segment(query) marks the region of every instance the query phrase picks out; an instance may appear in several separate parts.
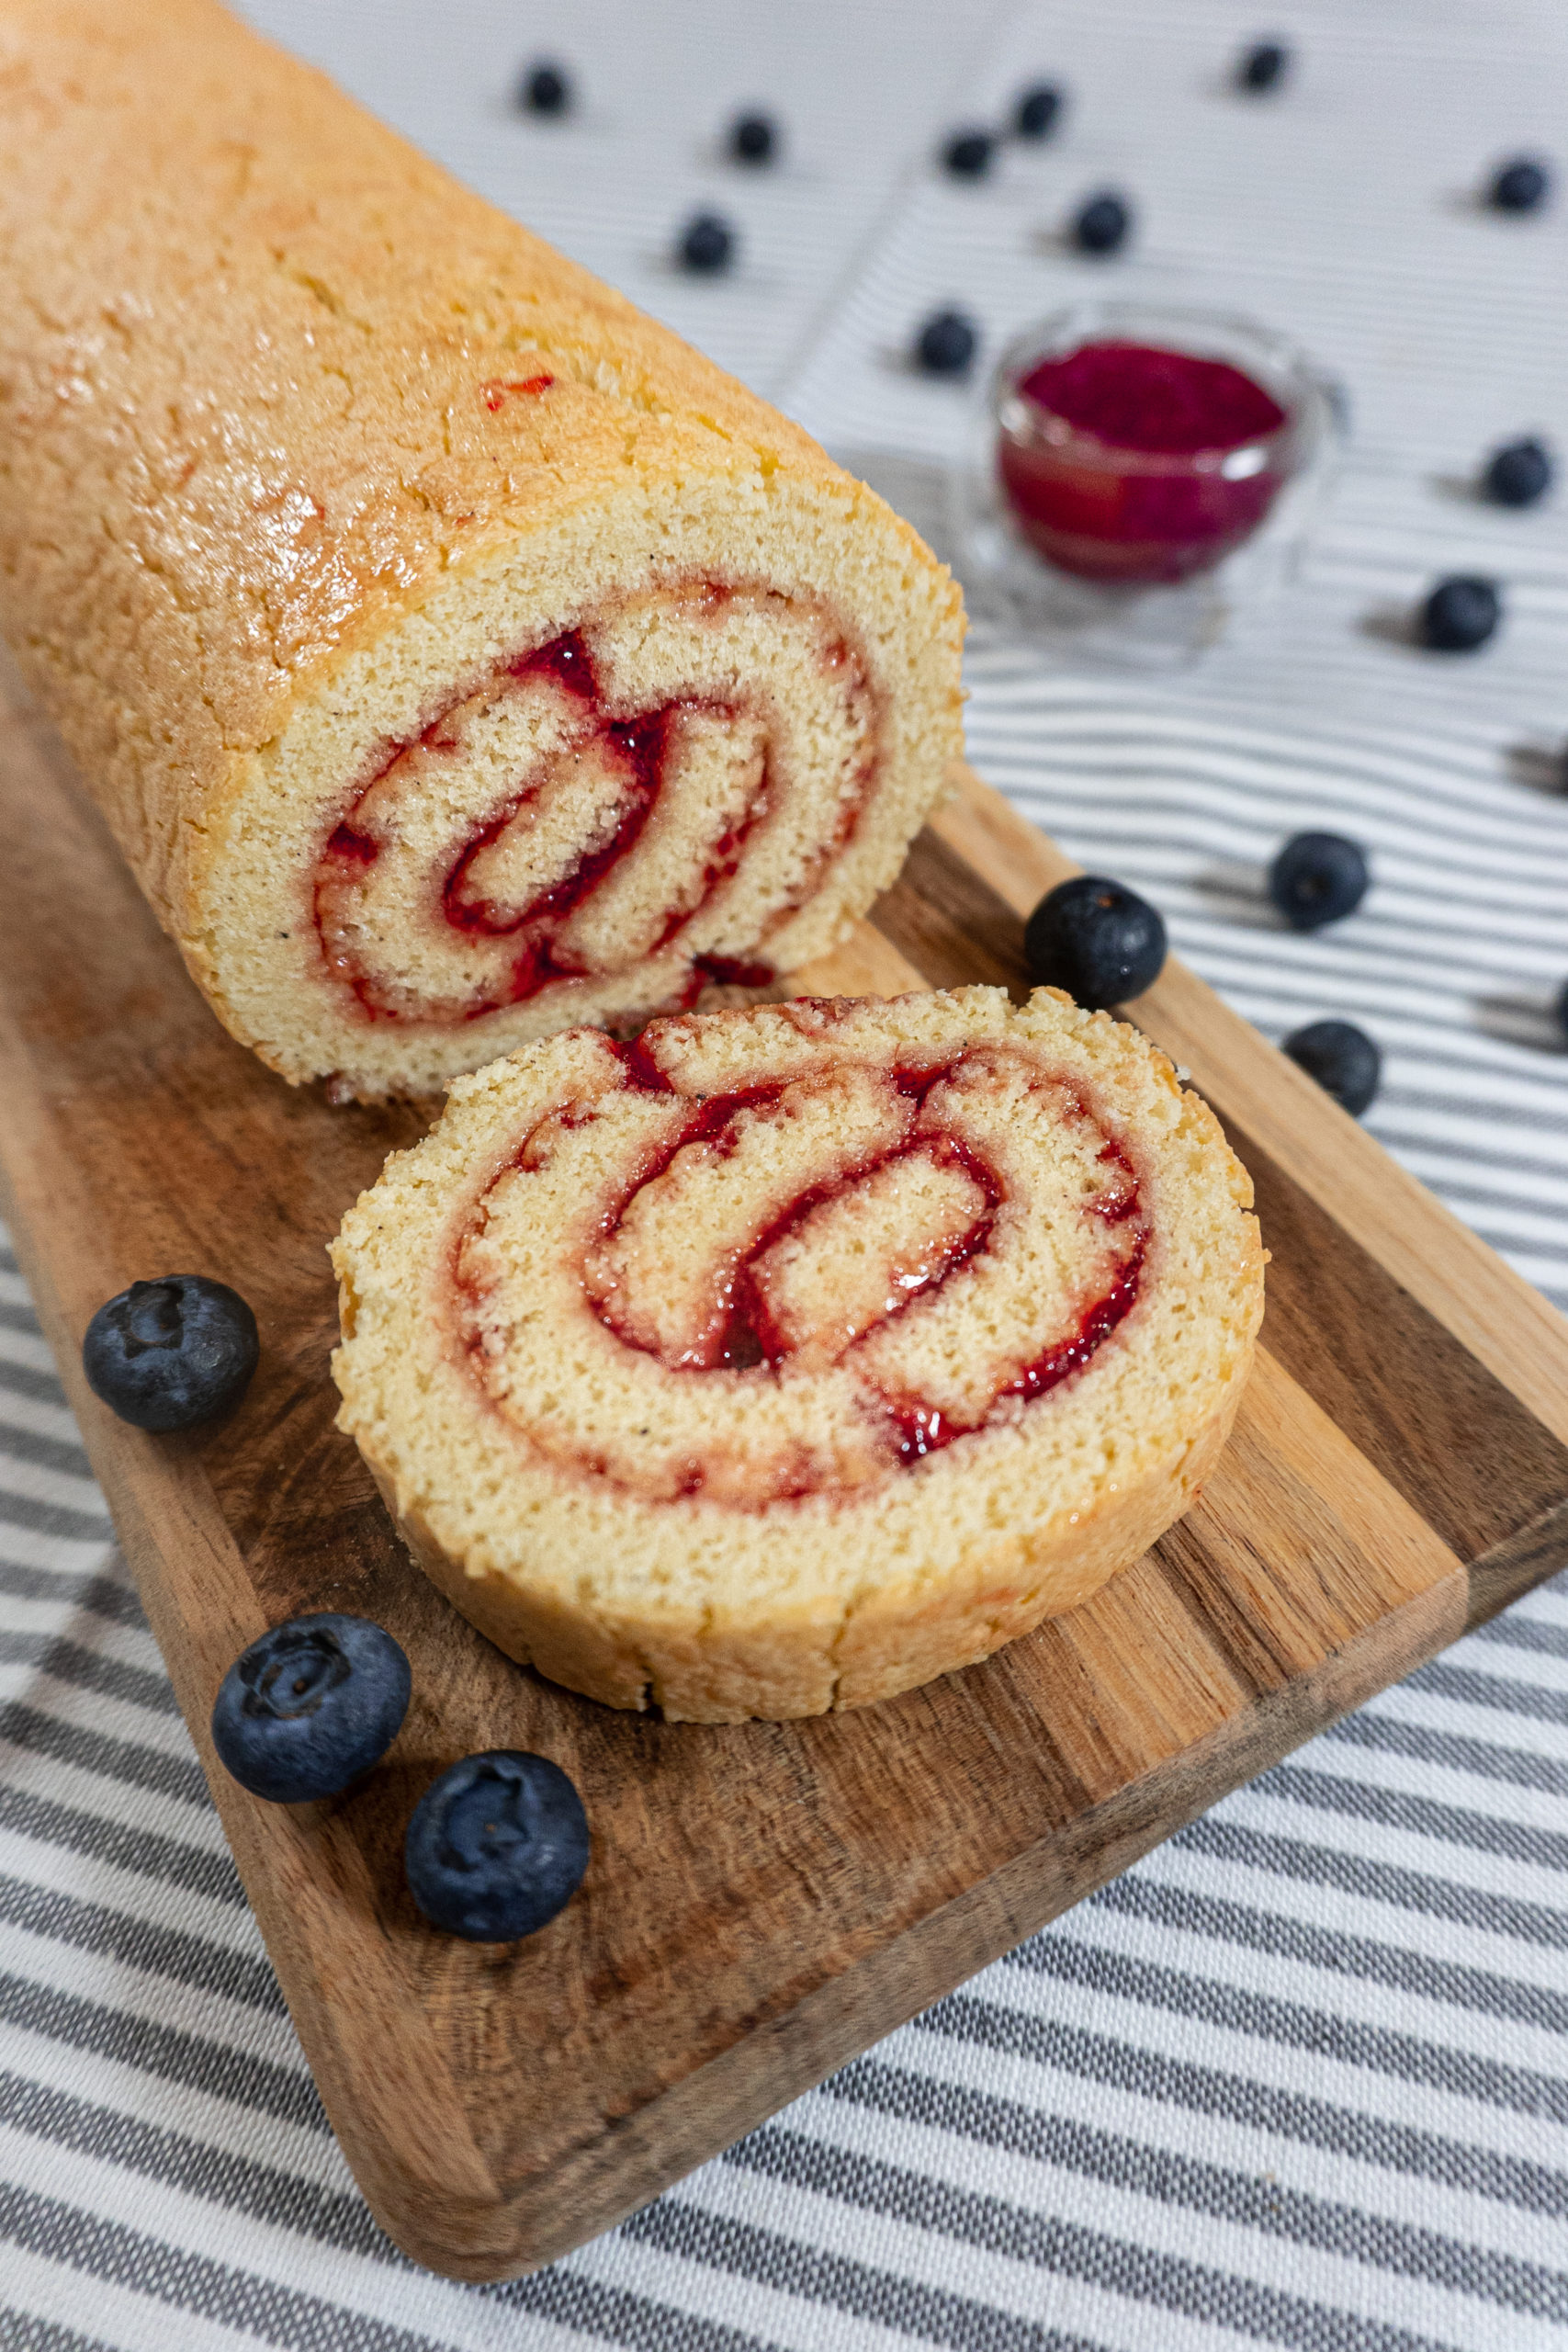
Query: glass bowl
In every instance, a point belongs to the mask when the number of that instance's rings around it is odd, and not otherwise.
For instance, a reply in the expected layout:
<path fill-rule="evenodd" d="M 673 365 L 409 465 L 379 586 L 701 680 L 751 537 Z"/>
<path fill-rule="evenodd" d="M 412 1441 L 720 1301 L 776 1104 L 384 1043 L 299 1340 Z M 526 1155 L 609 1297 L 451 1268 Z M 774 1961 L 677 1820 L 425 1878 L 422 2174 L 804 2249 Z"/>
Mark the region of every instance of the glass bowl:
<path fill-rule="evenodd" d="M 1308 502 L 1298 493 L 1319 486 L 1335 430 L 1334 393 L 1307 358 L 1288 340 L 1240 317 L 1162 305 L 1094 300 L 1077 303 L 1015 338 L 998 362 L 960 489 L 960 568 L 979 611 L 1000 611 L 1035 634 L 1069 635 L 1119 660 L 1189 657 L 1219 634 L 1238 602 L 1258 602 L 1300 548 Z M 1246 550 L 1268 539 L 1276 561 L 1245 566 Z"/>

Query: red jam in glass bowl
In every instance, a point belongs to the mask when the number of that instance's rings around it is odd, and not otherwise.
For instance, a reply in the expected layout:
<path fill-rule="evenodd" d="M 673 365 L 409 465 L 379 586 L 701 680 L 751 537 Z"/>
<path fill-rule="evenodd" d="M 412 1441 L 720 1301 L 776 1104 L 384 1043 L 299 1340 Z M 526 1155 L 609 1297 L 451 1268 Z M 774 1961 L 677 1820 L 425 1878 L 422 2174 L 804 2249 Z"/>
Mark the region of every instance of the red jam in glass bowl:
<path fill-rule="evenodd" d="M 1049 562 L 1078 577 L 1107 583 L 1179 582 L 1213 568 L 1256 531 L 1304 454 L 1288 385 L 1278 367 L 1259 369 L 1275 378 L 1275 390 L 1234 359 L 1105 332 L 1055 345 L 1048 332 L 1013 347 L 998 376 L 997 462 L 1000 489 L 1019 529 Z"/>

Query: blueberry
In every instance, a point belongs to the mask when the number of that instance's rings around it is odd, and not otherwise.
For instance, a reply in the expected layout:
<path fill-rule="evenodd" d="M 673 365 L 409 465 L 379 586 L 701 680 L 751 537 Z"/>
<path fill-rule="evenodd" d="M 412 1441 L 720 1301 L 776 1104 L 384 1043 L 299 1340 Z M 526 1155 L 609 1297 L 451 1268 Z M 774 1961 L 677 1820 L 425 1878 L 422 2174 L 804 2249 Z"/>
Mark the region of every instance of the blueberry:
<path fill-rule="evenodd" d="M 1062 91 L 1055 85 L 1041 83 L 1020 93 L 1014 107 L 1013 128 L 1017 137 L 1031 141 L 1042 141 L 1050 136 L 1057 122 L 1064 103 Z"/>
<path fill-rule="evenodd" d="M 1237 86 L 1249 93 L 1261 94 L 1277 88 L 1288 75 L 1292 62 L 1291 52 L 1287 45 L 1278 40 L 1265 40 L 1255 43 L 1243 52 L 1236 68 Z"/>
<path fill-rule="evenodd" d="M 210 1721 L 214 1747 L 230 1773 L 254 1794 L 276 1803 L 298 1803 L 334 1795 L 379 1760 L 401 1726 L 412 1687 L 409 1662 L 400 1645 L 378 1625 L 357 1616 L 322 1612 L 291 1618 L 252 1643 L 230 1668 L 220 1687 Z"/>
<path fill-rule="evenodd" d="M 734 160 L 751 166 L 763 165 L 774 161 L 781 143 L 777 126 L 771 117 L 760 111 L 749 111 L 739 116 L 733 124 L 729 137 L 729 152 Z"/>
<path fill-rule="evenodd" d="M 1475 576 L 1451 576 L 1438 582 L 1427 596 L 1420 613 L 1420 637 L 1427 648 L 1449 652 L 1476 650 L 1494 634 L 1503 615 L 1499 591 L 1493 582 Z"/>
<path fill-rule="evenodd" d="M 237 1401 L 252 1377 L 260 1353 L 257 1328 L 251 1307 L 233 1289 L 203 1276 L 180 1275 L 137 1283 L 99 1307 L 90 1320 L 83 1342 L 83 1366 L 92 1391 L 124 1420 L 149 1431 L 164 1432 L 192 1427 L 218 1417 Z"/>
<path fill-rule="evenodd" d="M 1488 189 L 1488 200 L 1495 209 L 1512 213 L 1528 213 L 1539 209 L 1551 192 L 1551 175 L 1547 166 L 1536 158 L 1519 157 L 1509 161 L 1498 168 Z"/>
<path fill-rule="evenodd" d="M 682 233 L 678 249 L 681 266 L 693 273 L 715 276 L 726 272 L 733 264 L 737 241 L 735 232 L 723 217 L 714 212 L 700 212 L 693 217 Z"/>
<path fill-rule="evenodd" d="M 563 1907 L 584 1877 L 591 1842 L 586 1815 L 572 1781 L 556 1764 L 536 1754 L 497 1749 L 469 1756 L 450 1768 L 424 1792 L 411 1819 L 405 1844 L 405 1869 L 411 1892 L 421 1911 L 437 1928 L 472 1941 L 506 1942 L 536 1932 Z"/>
<path fill-rule="evenodd" d="M 1309 831 L 1295 835 L 1283 845 L 1269 868 L 1268 888 L 1272 902 L 1295 930 L 1308 933 L 1347 916 L 1359 905 L 1370 884 L 1370 871 L 1366 855 L 1357 842 L 1329 832 Z"/>
<path fill-rule="evenodd" d="M 1025 956 L 1030 975 L 1039 984 L 1062 988 L 1085 1008 L 1097 1011 L 1124 1002 L 1151 986 L 1163 967 L 1167 952 L 1167 929 L 1158 912 L 1124 886 L 1101 876 L 1080 876 L 1057 886 L 1039 902 L 1030 916 L 1025 935 Z"/>
<path fill-rule="evenodd" d="M 573 94 L 570 77 L 562 67 L 555 62 L 540 61 L 527 69 L 520 85 L 519 102 L 525 112 L 549 117 L 561 116 L 571 109 Z"/>
<path fill-rule="evenodd" d="M 922 325 L 916 340 L 914 356 L 921 372 L 937 376 L 962 376 L 971 368 L 977 345 L 976 331 L 968 318 L 955 310 L 945 310 L 932 314 Z"/>
<path fill-rule="evenodd" d="M 1543 496 L 1551 484 L 1554 469 L 1551 455 L 1540 440 L 1529 438 L 1498 447 L 1491 455 L 1482 478 L 1485 495 L 1494 503 L 1513 508 L 1533 504 Z"/>
<path fill-rule="evenodd" d="M 968 179 L 979 179 L 990 171 L 996 141 L 991 133 L 984 130 L 973 129 L 953 134 L 944 144 L 942 155 L 942 165 L 952 176 Z"/>
<path fill-rule="evenodd" d="M 1072 221 L 1071 239 L 1082 253 L 1096 255 L 1107 255 L 1117 251 L 1124 243 L 1132 224 L 1132 210 L 1124 198 L 1113 190 L 1102 190 L 1086 200 Z"/>
<path fill-rule="evenodd" d="M 1353 1116 L 1359 1116 L 1368 1108 L 1377 1093 L 1381 1072 L 1381 1054 L 1375 1043 L 1355 1024 L 1337 1019 L 1325 1019 L 1305 1025 L 1285 1039 L 1282 1050 Z"/>

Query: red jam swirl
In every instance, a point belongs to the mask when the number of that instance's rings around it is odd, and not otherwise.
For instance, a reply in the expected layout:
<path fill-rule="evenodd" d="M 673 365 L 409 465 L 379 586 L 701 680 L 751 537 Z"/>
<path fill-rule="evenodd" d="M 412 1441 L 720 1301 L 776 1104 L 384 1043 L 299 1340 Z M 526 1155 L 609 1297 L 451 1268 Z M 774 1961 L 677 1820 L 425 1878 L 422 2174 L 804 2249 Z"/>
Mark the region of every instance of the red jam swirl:
<path fill-rule="evenodd" d="M 967 1232 L 942 1246 L 938 1264 L 906 1283 L 892 1315 L 902 1314 L 916 1297 L 940 1285 L 983 1247 L 1003 1193 L 999 1181 L 976 1150 L 950 1136 L 921 1134 L 890 1148 L 871 1154 L 843 1174 L 805 1186 L 759 1230 L 734 1266 L 725 1295 L 723 1318 L 701 1354 L 660 1355 L 670 1370 L 775 1369 L 794 1350 L 794 1342 L 778 1328 L 754 1279 L 752 1268 L 818 1210 L 898 1160 L 934 1148 L 944 1161 L 961 1166 L 987 1200 L 986 1209 Z M 679 1152 L 695 1142 L 716 1141 L 722 1149 L 739 1112 L 779 1102 L 785 1086 L 780 1082 L 705 1097 L 651 1161 L 641 1169 L 618 1206 L 604 1219 L 606 1236 L 619 1229 L 637 1194 L 666 1171 Z M 949 1064 L 923 1069 L 895 1069 L 886 1075 L 900 1095 L 919 1105 L 953 1067 Z M 654 1084 L 644 1075 L 651 1057 L 638 1053 L 641 1041 L 615 1049 L 627 1068 L 631 1084 L 649 1091 L 668 1091 L 664 1082 Z M 609 1300 L 594 1304 L 601 1320 L 626 1344 L 646 1348 L 646 1343 L 626 1330 Z"/>
<path fill-rule="evenodd" d="M 597 1296 L 585 1278 L 583 1294 L 600 1323 L 623 1344 L 685 1377 L 739 1374 L 765 1382 L 787 1371 L 799 1341 L 774 1317 L 754 1271 L 829 1203 L 844 1199 L 888 1168 L 918 1153 L 966 1177 L 981 1204 L 964 1228 L 944 1238 L 913 1272 L 899 1276 L 899 1294 L 839 1357 L 852 1367 L 860 1340 L 878 1335 L 986 1256 L 1010 1193 L 1001 1174 L 974 1142 L 931 1123 L 927 1099 L 984 1047 L 931 1065 L 877 1069 L 874 1077 L 914 1112 L 899 1140 L 825 1178 L 806 1182 L 716 1272 L 707 1327 L 676 1349 L 631 1328 L 614 1289 Z M 1100 1229 L 1125 1228 L 1107 1274 L 1042 1347 L 998 1369 L 988 1401 L 977 1417 L 955 1419 L 931 1399 L 857 1373 L 863 1396 L 883 1421 L 885 1468 L 911 1468 L 1020 1405 L 1027 1406 L 1086 1369 L 1139 1302 L 1149 1244 L 1139 1180 L 1122 1146 L 1070 1086 L 1042 1072 L 1042 1082 L 1059 1089 L 1069 1118 L 1084 1121 L 1100 1140 L 1092 1157 L 1108 1179 L 1078 1211 Z M 637 1200 L 691 1145 L 705 1145 L 721 1159 L 734 1150 L 739 1114 L 778 1105 L 791 1081 L 779 1080 L 732 1091 L 687 1097 L 685 1113 L 639 1164 L 599 1221 L 605 1240 L 617 1236 Z M 527 1167 L 548 1121 L 533 1131 L 481 1198 L 454 1251 L 454 1272 L 469 1313 L 466 1345 L 482 1385 L 486 1355 L 475 1295 L 463 1273 L 465 1242 L 483 1220 L 490 1190 L 513 1170 Z M 668 1096 L 677 1091 L 644 1039 L 612 1048 L 623 1067 L 625 1091 Z M 798 1473 L 763 1499 L 791 1498 L 832 1490 L 835 1479 Z M 699 1493 L 706 1477 L 701 1462 L 693 1462 L 679 1486 L 681 1494 Z M 556 1124 L 574 1128 L 596 1116 L 591 1106 L 556 1114 Z M 590 1464 L 596 1476 L 615 1475 L 598 1458 Z"/>
<path fill-rule="evenodd" d="M 1055 564 L 1081 577 L 1133 582 L 1176 582 L 1212 567 L 1248 537 L 1267 514 L 1284 480 L 1279 451 L 1264 448 L 1290 423 L 1287 412 L 1262 385 L 1230 362 L 1122 340 L 1105 338 L 1037 363 L 1012 388 L 1032 419 L 1028 430 L 1000 431 L 997 464 L 1003 492 L 1025 536 Z M 1226 473 L 1226 456 L 1258 449 L 1258 462 L 1250 471 Z"/>
<path fill-rule="evenodd" d="M 608 978 L 671 947 L 735 876 L 754 837 L 776 811 L 781 797 L 771 750 L 764 750 L 761 775 L 745 808 L 701 849 L 701 870 L 686 876 L 680 902 L 667 907 L 655 934 L 622 963 L 584 955 L 562 937 L 570 923 L 636 853 L 674 777 L 678 729 L 693 716 L 729 724 L 747 714 L 743 693 L 721 702 L 694 693 L 628 713 L 610 707 L 584 633 L 573 630 L 502 665 L 481 693 L 460 700 L 486 707 L 513 688 L 545 681 L 578 708 L 568 748 L 575 759 L 592 753 L 619 786 L 615 822 L 604 836 L 584 845 L 566 869 L 523 903 L 501 903 L 485 893 L 474 870 L 518 820 L 536 814 L 552 771 L 523 777 L 502 805 L 454 838 L 430 878 L 430 919 L 461 939 L 510 942 L 513 952 L 458 1004 L 412 1001 L 407 978 L 364 944 L 357 893 L 391 842 L 385 811 L 373 820 L 368 805 L 410 754 L 462 754 L 465 741 L 455 701 L 412 741 L 396 745 L 362 786 L 322 845 L 313 888 L 313 916 L 326 967 L 372 1021 L 467 1023 L 535 998 L 547 989 Z M 686 985 L 672 991 L 679 1004 L 691 1004 L 709 982 L 756 989 L 772 985 L 774 968 L 760 956 L 700 954 L 690 958 Z M 841 811 L 838 831 L 773 922 L 781 922 L 816 888 L 825 866 L 850 841 L 871 787 L 874 762 L 866 761 Z M 824 668 L 846 671 L 846 691 L 862 691 L 860 671 L 840 639 L 824 653 Z M 706 582 L 701 600 L 709 610 L 721 610 L 734 592 Z M 504 390 L 536 390 L 547 379 Z"/>

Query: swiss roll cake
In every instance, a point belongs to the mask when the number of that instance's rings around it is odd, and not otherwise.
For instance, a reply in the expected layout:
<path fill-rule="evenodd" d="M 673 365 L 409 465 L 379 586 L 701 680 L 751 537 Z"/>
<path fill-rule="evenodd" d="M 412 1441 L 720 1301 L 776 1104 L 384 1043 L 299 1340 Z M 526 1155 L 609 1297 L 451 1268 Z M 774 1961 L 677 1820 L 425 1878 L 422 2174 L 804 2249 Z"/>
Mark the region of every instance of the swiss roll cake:
<path fill-rule="evenodd" d="M 760 988 L 829 949 L 895 874 L 959 749 L 961 601 L 914 532 L 780 414 L 207 0 L 0 0 L 0 623 L 194 978 L 230 1030 L 291 1081 L 325 1078 L 344 1096 L 419 1091 L 570 1025 L 622 1031 L 716 986 Z"/>
<path fill-rule="evenodd" d="M 790 1717 L 864 1704 L 967 1665 L 1083 1600 L 1142 1553 L 1190 1504 L 1231 1429 L 1263 1309 L 1263 1261 L 1249 1182 L 1208 1109 L 1134 1029 L 1044 989 L 1015 1011 L 1002 989 L 970 988 L 886 1001 L 809 999 L 657 1019 L 632 1043 L 578 1026 L 454 1081 L 443 1117 L 348 1213 L 333 1251 L 341 1295 L 340 1426 L 355 1437 L 415 1558 L 458 1608 L 510 1656 L 606 1704 L 705 1721 Z"/>

